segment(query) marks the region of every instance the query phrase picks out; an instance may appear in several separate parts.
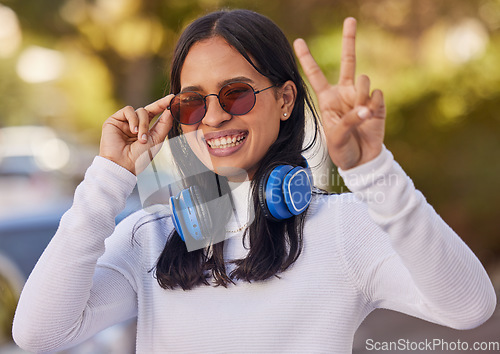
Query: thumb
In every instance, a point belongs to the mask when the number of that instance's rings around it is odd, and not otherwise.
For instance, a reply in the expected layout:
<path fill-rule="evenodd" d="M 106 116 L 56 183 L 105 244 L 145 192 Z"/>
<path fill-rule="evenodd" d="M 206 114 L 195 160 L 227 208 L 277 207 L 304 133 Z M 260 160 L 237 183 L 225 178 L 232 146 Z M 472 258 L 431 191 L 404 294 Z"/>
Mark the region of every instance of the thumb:
<path fill-rule="evenodd" d="M 342 118 L 343 125 L 350 129 L 351 128 L 356 126 L 360 124 L 366 120 L 372 117 L 372 113 L 370 109 L 368 107 L 364 106 L 358 106 L 353 109 L 344 115 Z"/>
<path fill-rule="evenodd" d="M 368 119 L 372 117 L 372 112 L 367 107 L 363 106 L 357 106 L 342 116 L 340 122 L 337 124 L 335 129 L 331 130 L 330 137 L 331 141 L 338 145 L 342 145 L 346 143 L 350 138 L 353 130 L 359 125 Z"/>
<path fill-rule="evenodd" d="M 142 149 L 139 157 L 136 164 L 136 169 L 142 171 L 153 159 L 162 147 L 164 142 L 167 137 L 169 132 L 173 125 L 173 118 L 171 115 L 169 110 L 165 110 L 162 114 L 150 129 L 149 137 L 147 143 L 142 145 Z"/>
<path fill-rule="evenodd" d="M 158 119 L 153 125 L 150 130 L 150 134 L 152 139 L 152 143 L 157 144 L 161 143 L 165 140 L 173 125 L 173 118 L 169 110 L 165 110 Z"/>
<path fill-rule="evenodd" d="M 173 118 L 169 110 L 165 110 L 151 128 L 149 134 L 146 144 L 140 144 L 138 150 L 136 150 L 137 157 L 136 158 L 135 167 L 136 175 L 142 172 L 151 162 L 161 148 L 167 136 L 173 125 Z"/>
<path fill-rule="evenodd" d="M 372 113 L 368 107 L 362 106 L 357 106 L 343 116 L 338 127 L 338 133 L 341 135 L 348 133 L 354 128 L 368 119 L 372 117 Z"/>

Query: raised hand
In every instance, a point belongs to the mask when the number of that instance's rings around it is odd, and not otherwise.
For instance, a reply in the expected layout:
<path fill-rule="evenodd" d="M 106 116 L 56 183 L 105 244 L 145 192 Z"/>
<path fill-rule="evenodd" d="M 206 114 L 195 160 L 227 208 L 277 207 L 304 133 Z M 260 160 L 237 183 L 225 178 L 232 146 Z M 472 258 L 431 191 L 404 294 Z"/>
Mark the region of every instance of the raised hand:
<path fill-rule="evenodd" d="M 345 170 L 358 166 L 375 158 L 380 152 L 382 148 L 386 112 L 383 96 L 381 90 L 375 90 L 370 94 L 370 79 L 365 75 L 361 75 L 355 83 L 356 56 L 355 51 L 356 19 L 348 18 L 344 21 L 340 73 L 339 80 L 337 85 L 330 84 L 312 56 L 304 40 L 298 38 L 294 43 L 295 52 L 311 85 L 317 96 L 330 157 L 337 166 Z"/>
<path fill-rule="evenodd" d="M 136 175 L 146 168 L 151 159 L 159 150 L 168 133 L 172 127 L 172 116 L 167 108 L 173 95 L 168 95 L 142 108 L 135 110 L 129 106 L 123 108 L 107 119 L 103 125 L 101 138 L 99 155 L 112 161 L 125 168 Z M 153 118 L 161 113 L 161 115 L 151 128 L 148 127 Z"/>

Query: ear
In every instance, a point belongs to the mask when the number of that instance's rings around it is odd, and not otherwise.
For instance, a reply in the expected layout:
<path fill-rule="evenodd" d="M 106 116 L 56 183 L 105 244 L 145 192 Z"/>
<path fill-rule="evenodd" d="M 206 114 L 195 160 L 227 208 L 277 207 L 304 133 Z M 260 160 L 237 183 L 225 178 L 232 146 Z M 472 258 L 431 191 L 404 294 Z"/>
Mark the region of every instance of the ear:
<path fill-rule="evenodd" d="M 290 116 L 294 107 L 295 102 L 297 95 L 297 90 L 296 86 L 294 82 L 288 79 L 282 86 L 280 92 L 281 112 L 282 110 L 281 120 L 287 120 Z"/>

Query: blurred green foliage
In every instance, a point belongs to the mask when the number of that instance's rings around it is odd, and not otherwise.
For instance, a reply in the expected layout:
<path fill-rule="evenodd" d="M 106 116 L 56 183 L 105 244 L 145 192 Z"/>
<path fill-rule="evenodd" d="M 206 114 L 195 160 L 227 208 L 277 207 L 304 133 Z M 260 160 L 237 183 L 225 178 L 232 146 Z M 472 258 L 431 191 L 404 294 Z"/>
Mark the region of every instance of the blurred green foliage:
<path fill-rule="evenodd" d="M 0 274 L 0 345 L 12 339 L 11 331 L 12 323 L 14 316 L 15 308 L 18 300 L 16 295 L 12 287 L 7 280 Z"/>
<path fill-rule="evenodd" d="M 253 9 L 270 17 L 282 28 L 291 41 L 298 36 L 306 38 L 318 62 L 332 82 L 336 80 L 339 66 L 342 19 L 351 15 L 358 19 L 358 37 L 357 41 L 358 73 L 369 74 L 373 87 L 383 89 L 388 109 L 386 144 L 435 208 L 478 254 L 484 262 L 495 262 L 500 254 L 499 230 L 500 176 L 500 64 L 500 0 L 318 0 L 234 1 L 212 0 L 54 0 L 49 2 L 12 0 L 1 2 L 17 14 L 23 42 L 13 52 L 0 58 L 0 125 L 47 124 L 66 134 L 77 134 L 85 142 L 99 143 L 101 123 L 111 114 L 124 105 L 142 106 L 162 96 L 168 88 L 168 71 L 173 45 L 184 26 L 198 16 L 221 7 Z M 32 45 L 56 50 L 64 56 L 64 70 L 57 80 L 28 84 L 17 75 L 20 55 Z M 342 185 L 334 185 L 331 190 L 340 190 Z"/>

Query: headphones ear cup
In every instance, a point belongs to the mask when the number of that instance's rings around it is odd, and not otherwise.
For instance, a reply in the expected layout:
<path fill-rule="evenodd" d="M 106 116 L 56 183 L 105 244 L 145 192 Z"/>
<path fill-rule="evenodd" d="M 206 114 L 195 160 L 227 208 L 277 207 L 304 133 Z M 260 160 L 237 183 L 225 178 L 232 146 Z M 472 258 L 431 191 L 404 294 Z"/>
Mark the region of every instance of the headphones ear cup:
<path fill-rule="evenodd" d="M 194 206 L 196 210 L 196 215 L 198 222 L 199 227 L 201 231 L 202 238 L 206 238 L 210 233 L 213 228 L 212 218 L 204 199 L 198 187 L 199 186 L 190 186 L 189 189 L 190 195 Z"/>
<path fill-rule="evenodd" d="M 171 196 L 169 200 L 170 205 L 172 213 L 172 220 L 175 229 L 183 241 L 185 242 L 184 231 L 183 233 L 184 228 L 181 225 L 181 220 L 179 219 L 180 213 L 180 206 L 178 200 L 176 196 Z"/>
<path fill-rule="evenodd" d="M 259 204 L 261 208 L 261 210 L 266 218 L 273 221 L 280 221 L 274 217 L 269 210 L 267 206 L 266 197 L 266 187 L 267 181 L 269 177 L 273 170 L 269 170 L 259 181 L 258 190 L 258 196 Z"/>
<path fill-rule="evenodd" d="M 178 195 L 170 197 L 170 203 L 172 211 L 172 218 L 174 226 L 179 235 L 184 242 L 186 242 L 186 237 L 190 237 L 196 240 L 200 240 L 204 238 L 204 230 L 206 233 L 206 229 L 201 221 L 209 213 L 202 212 L 201 217 L 199 214 L 200 206 L 196 204 L 201 202 L 200 195 L 191 187 L 183 190 Z"/>
<path fill-rule="evenodd" d="M 259 198 L 259 203 L 264 214 L 269 219 L 275 221 L 283 220 L 299 214 L 306 210 L 312 198 L 312 174 L 306 162 L 306 169 L 300 166 L 294 167 L 290 165 L 280 165 L 271 170 L 263 176 L 259 182 L 258 190 Z"/>
<path fill-rule="evenodd" d="M 289 211 L 294 215 L 300 215 L 308 206 L 312 198 L 312 184 L 310 180 L 310 174 L 308 170 L 299 166 L 294 168 L 286 174 L 283 180 L 283 193 L 286 205 Z"/>
<path fill-rule="evenodd" d="M 264 205 L 264 209 L 275 221 L 283 220 L 291 217 L 294 215 L 288 210 L 283 193 L 283 180 L 286 175 L 293 167 L 289 165 L 279 165 L 270 171 L 269 175 L 262 182 L 261 201 L 261 205 Z"/>

